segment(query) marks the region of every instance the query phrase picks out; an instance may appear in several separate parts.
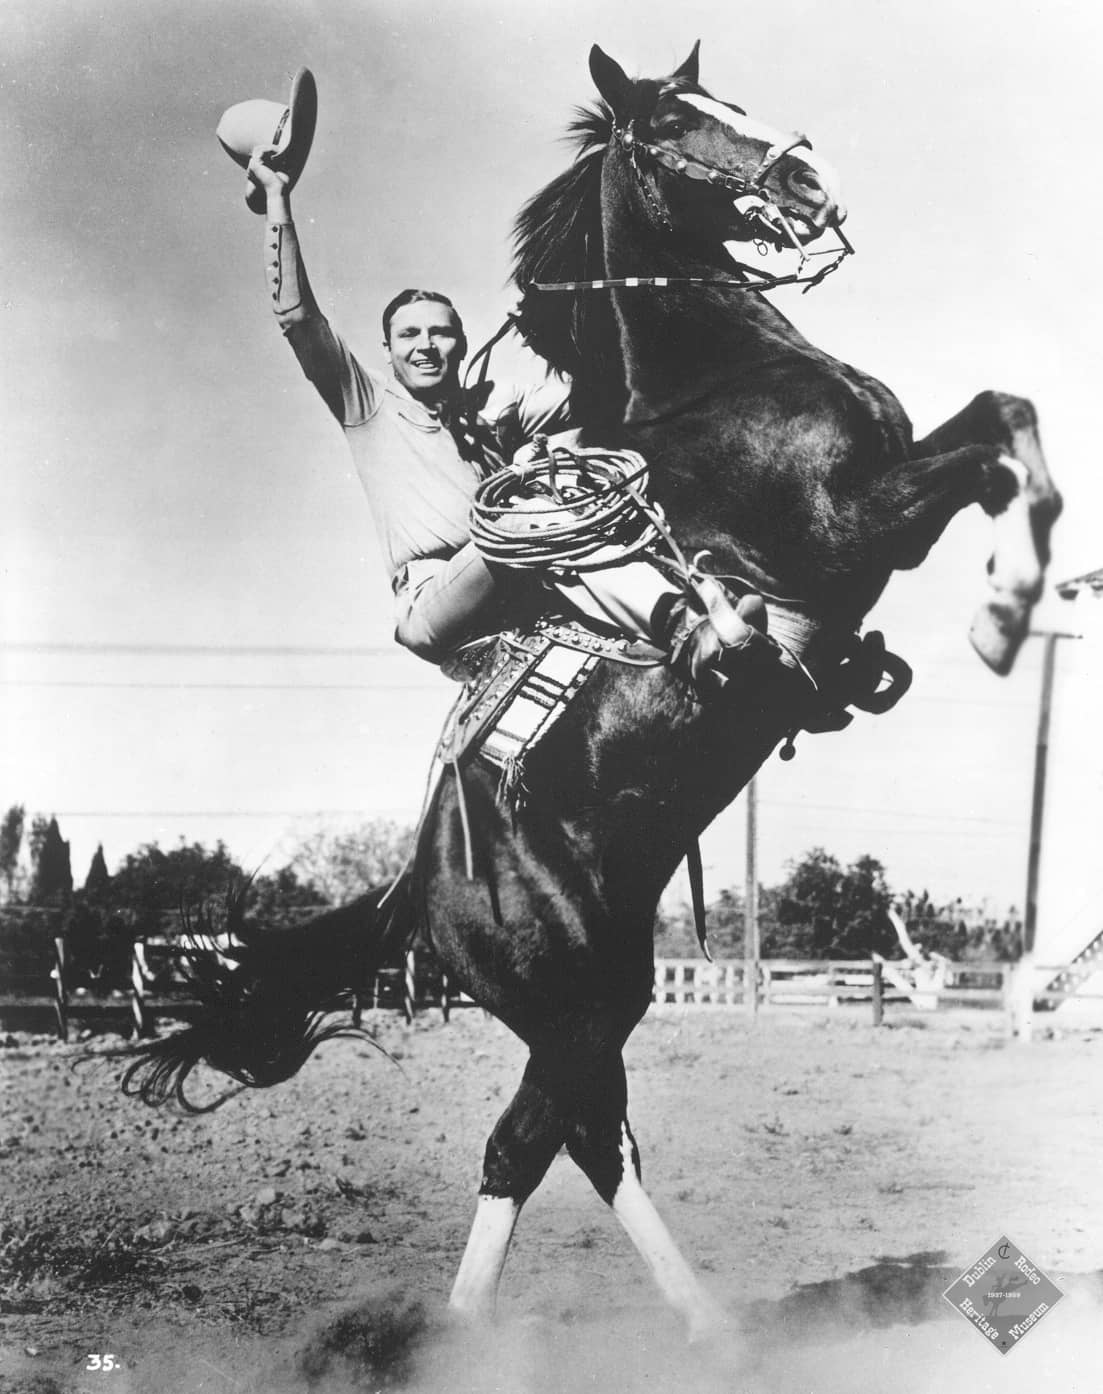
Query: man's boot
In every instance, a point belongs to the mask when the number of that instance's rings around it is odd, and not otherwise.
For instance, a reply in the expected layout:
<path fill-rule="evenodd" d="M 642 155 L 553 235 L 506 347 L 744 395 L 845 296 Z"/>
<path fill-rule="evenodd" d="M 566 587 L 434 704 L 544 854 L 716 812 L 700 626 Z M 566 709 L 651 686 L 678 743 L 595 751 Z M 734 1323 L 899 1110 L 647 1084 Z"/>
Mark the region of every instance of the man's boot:
<path fill-rule="evenodd" d="M 679 598 L 671 609 L 665 628 L 665 639 L 671 655 L 671 667 L 690 683 L 702 701 L 711 701 L 749 687 L 776 669 L 780 651 L 778 645 L 767 634 L 767 611 L 762 597 L 754 593 L 743 596 L 734 606 L 726 600 L 723 607 L 712 605 L 708 613 L 693 609 L 685 598 Z"/>

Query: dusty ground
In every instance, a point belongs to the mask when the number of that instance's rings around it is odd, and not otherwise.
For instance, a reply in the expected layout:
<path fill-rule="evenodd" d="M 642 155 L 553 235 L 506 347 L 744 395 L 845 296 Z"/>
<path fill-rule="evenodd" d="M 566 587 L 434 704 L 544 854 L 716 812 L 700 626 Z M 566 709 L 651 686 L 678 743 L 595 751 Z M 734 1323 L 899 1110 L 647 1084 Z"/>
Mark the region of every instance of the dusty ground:
<path fill-rule="evenodd" d="M 388 1014 L 376 1026 L 397 1067 L 362 1043 L 332 1043 L 287 1087 L 241 1096 L 210 1117 L 156 1115 L 119 1096 L 107 1062 L 71 1069 L 83 1048 L 12 1036 L 0 1056 L 4 1076 L 0 1394 L 151 1394 L 402 1389 L 554 1394 L 575 1389 L 725 1391 L 1097 1390 L 1103 1374 L 1103 1148 L 1103 1032 L 1060 1028 L 1027 1045 L 1005 1039 L 1001 1018 L 975 1011 L 893 1018 L 874 1032 L 865 1012 L 776 1010 L 751 1025 L 738 1012 L 664 1008 L 644 1021 L 628 1050 L 633 1123 L 643 1151 L 645 1183 L 733 1323 L 720 1349 L 689 1350 L 624 1237 L 568 1161 L 560 1159 L 521 1219 L 496 1330 L 471 1336 L 444 1325 L 442 1309 L 470 1218 L 485 1135 L 521 1073 L 522 1051 L 500 1026 L 469 1010 L 443 1026 L 434 1012 L 408 1029 Z M 941 1289 L 1006 1233 L 1069 1294 L 1019 1348 L 1002 1358 L 940 1300 Z"/>

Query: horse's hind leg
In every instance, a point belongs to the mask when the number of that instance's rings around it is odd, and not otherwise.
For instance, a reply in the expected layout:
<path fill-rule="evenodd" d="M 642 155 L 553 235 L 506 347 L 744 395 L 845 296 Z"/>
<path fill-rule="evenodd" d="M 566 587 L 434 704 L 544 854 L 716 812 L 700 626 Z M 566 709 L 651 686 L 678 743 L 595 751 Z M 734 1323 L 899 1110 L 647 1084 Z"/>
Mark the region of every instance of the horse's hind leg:
<path fill-rule="evenodd" d="M 719 1328 L 723 1319 L 674 1242 L 641 1184 L 638 1152 L 626 1117 L 626 1084 L 619 1046 L 580 1046 L 580 1034 L 566 1030 L 555 1046 L 536 1050 L 531 1057 L 520 1089 L 498 1122 L 488 1143 L 476 1216 L 452 1292 L 449 1306 L 467 1316 L 490 1316 L 494 1311 L 499 1281 L 521 1207 L 544 1176 L 559 1147 L 563 1144 L 614 1213 L 649 1267 L 664 1297 L 685 1321 L 692 1339 Z"/>
<path fill-rule="evenodd" d="M 628 1122 L 626 1085 L 623 1062 L 620 1054 L 608 1059 L 585 1098 L 580 1100 L 568 1129 L 568 1151 L 609 1206 L 650 1269 L 663 1297 L 685 1321 L 691 1341 L 716 1333 L 723 1326 L 724 1316 L 705 1290 L 677 1246 L 642 1184 L 639 1153 Z"/>

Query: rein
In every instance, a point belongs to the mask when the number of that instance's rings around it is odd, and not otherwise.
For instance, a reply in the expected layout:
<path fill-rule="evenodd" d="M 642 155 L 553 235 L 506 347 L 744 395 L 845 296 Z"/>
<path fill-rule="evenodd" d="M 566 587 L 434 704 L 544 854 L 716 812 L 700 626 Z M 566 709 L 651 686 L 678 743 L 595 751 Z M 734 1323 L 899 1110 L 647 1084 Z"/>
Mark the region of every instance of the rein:
<path fill-rule="evenodd" d="M 606 278 L 583 281 L 545 282 L 530 282 L 527 289 L 539 292 L 556 292 L 588 290 L 667 288 L 686 285 L 716 286 L 739 291 L 768 291 L 784 285 L 804 285 L 804 293 L 818 285 L 840 265 L 845 256 L 851 254 L 851 250 L 836 253 L 836 260 L 823 267 L 812 276 L 803 276 L 798 272 L 780 276 L 765 272 L 751 265 L 736 261 L 735 266 L 758 279 L 752 281 L 723 277 L 692 276 L 680 277 L 638 277 Z M 826 251 L 806 254 L 819 256 L 832 254 Z"/>

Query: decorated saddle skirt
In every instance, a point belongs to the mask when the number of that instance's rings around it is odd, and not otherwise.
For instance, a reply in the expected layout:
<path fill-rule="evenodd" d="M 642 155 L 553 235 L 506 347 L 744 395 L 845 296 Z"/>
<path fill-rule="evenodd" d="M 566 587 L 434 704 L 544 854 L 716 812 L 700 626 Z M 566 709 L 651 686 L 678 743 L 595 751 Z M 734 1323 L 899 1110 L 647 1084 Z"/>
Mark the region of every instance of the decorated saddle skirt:
<path fill-rule="evenodd" d="M 603 659 L 633 666 L 656 666 L 665 656 L 649 644 L 624 638 L 608 637 L 571 620 L 540 619 L 528 631 L 512 630 L 464 649 L 450 675 L 461 677 L 465 686 L 447 718 L 437 750 L 441 762 L 457 765 L 478 758 L 502 771 L 500 796 L 515 804 L 523 793 L 522 776 L 525 759 L 578 696 Z"/>

